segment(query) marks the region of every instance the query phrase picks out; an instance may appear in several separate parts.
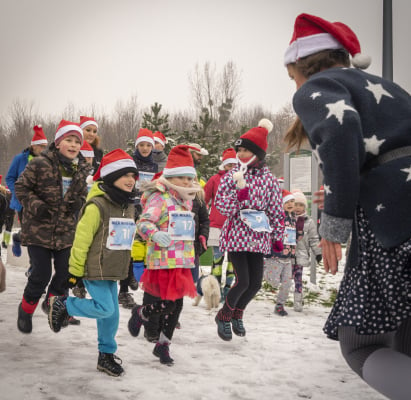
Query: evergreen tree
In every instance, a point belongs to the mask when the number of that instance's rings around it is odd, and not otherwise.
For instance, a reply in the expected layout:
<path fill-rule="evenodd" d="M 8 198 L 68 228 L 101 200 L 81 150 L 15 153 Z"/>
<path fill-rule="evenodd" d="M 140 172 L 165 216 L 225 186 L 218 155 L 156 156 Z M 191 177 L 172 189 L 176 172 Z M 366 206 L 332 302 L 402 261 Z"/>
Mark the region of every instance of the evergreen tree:
<path fill-rule="evenodd" d="M 169 121 L 169 114 L 160 115 L 162 107 L 162 105 L 156 102 L 150 107 L 151 113 L 143 113 L 143 118 L 142 127 L 151 130 L 154 134 L 154 132 L 158 131 L 162 132 L 165 136 L 170 132 Z"/>

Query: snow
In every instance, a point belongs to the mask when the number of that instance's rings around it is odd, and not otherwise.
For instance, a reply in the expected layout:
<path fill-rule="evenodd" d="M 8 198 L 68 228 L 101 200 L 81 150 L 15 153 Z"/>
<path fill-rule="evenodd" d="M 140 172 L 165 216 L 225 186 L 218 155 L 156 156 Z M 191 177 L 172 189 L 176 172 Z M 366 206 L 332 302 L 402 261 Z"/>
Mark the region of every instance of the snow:
<path fill-rule="evenodd" d="M 278 399 L 353 400 L 359 399 L 378 400 L 385 398 L 369 387 L 349 369 L 340 353 L 338 343 L 326 338 L 321 330 L 330 308 L 320 305 L 320 299 L 329 298 L 330 289 L 336 288 L 341 277 L 341 271 L 334 277 L 317 270 L 317 287 L 321 292 L 318 299 L 305 306 L 301 314 L 288 307 L 289 317 L 280 317 L 273 314 L 273 295 L 261 292 L 248 306 L 244 319 L 247 334 L 244 338 L 234 336 L 232 342 L 225 342 L 218 338 L 214 318 L 217 310 L 207 311 L 203 300 L 198 307 L 192 307 L 192 299 L 186 298 L 180 320 L 182 328 L 175 332 L 170 350 L 175 362 L 174 367 L 163 366 L 151 353 L 155 344 L 146 341 L 142 333 L 136 338 L 131 337 L 126 327 L 131 311 L 121 308 L 117 355 L 122 359 L 126 373 L 117 379 L 97 371 L 97 335 L 95 321 L 82 318 L 80 326 L 70 326 L 56 335 L 50 330 L 46 316 L 39 306 L 33 317 L 33 333 L 26 335 L 19 332 L 16 325 L 17 310 L 26 281 L 25 253 L 19 261 L 8 252 L 9 261 L 6 265 L 6 254 L 3 250 L 3 257 L 7 270 L 7 290 L 0 294 L 0 342 L 1 366 L 0 379 L 2 390 L 1 399 L 60 400 L 70 399 L 93 400 L 141 399 L 218 400 Z M 143 301 L 140 289 L 133 294 L 137 302 Z"/>

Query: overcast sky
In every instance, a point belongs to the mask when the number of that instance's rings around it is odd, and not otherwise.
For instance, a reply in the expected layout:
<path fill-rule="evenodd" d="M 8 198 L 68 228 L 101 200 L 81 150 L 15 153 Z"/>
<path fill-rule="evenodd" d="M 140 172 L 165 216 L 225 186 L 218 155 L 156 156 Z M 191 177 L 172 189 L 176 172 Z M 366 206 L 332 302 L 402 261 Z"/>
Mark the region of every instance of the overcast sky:
<path fill-rule="evenodd" d="M 110 115 L 118 100 L 126 101 L 136 94 L 140 105 L 148 106 L 157 101 L 171 112 L 190 108 L 188 76 L 197 63 L 202 64 L 208 61 L 220 68 L 228 61 L 233 61 L 241 73 L 242 106 L 261 104 L 274 112 L 291 100 L 294 88 L 283 65 L 283 56 L 292 35 L 295 17 L 302 12 L 311 13 L 329 20 L 344 22 L 355 31 L 360 40 L 362 52 L 371 56 L 374 61 L 367 71 L 382 75 L 382 16 L 383 0 L 193 0 L 69 0 L 0 0 L 0 42 L 1 56 L 0 79 L 0 115 L 5 114 L 14 100 L 33 101 L 40 114 L 60 114 L 68 103 L 74 104 L 77 109 L 88 109 L 93 104 Z M 411 3 L 407 0 L 393 0 L 394 46 L 394 80 L 410 92 L 411 88 L 411 38 L 409 22 Z"/>

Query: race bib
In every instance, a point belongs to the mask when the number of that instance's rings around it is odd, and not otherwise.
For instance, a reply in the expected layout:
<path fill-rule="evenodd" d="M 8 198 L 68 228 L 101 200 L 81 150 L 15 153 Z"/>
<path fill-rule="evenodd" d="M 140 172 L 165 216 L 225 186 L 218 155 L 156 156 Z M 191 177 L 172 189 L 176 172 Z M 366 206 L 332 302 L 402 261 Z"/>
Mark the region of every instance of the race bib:
<path fill-rule="evenodd" d="M 253 230 L 257 232 L 272 232 L 272 229 L 269 224 L 268 218 L 264 211 L 259 211 L 251 209 L 241 209 L 240 212 L 240 217 L 243 222 Z"/>
<path fill-rule="evenodd" d="M 133 219 L 129 218 L 110 218 L 109 223 L 109 234 L 107 240 L 106 247 L 111 250 L 131 250 L 134 237 L 136 229 L 136 225 Z"/>
<path fill-rule="evenodd" d="M 296 244 L 296 229 L 292 227 L 285 227 L 284 234 L 283 244 L 287 245 L 291 245 L 295 246 Z"/>
<path fill-rule="evenodd" d="M 139 174 L 138 179 L 136 182 L 136 188 L 138 188 L 140 187 L 142 182 L 149 181 L 151 181 L 155 174 L 151 172 L 139 171 Z"/>
<path fill-rule="evenodd" d="M 62 183 L 63 193 L 63 197 L 64 197 L 72 181 L 72 178 L 70 177 L 62 177 Z"/>
<path fill-rule="evenodd" d="M 168 231 L 173 241 L 184 240 L 195 240 L 195 222 L 193 218 L 193 213 L 189 211 L 169 211 L 169 220 Z"/>

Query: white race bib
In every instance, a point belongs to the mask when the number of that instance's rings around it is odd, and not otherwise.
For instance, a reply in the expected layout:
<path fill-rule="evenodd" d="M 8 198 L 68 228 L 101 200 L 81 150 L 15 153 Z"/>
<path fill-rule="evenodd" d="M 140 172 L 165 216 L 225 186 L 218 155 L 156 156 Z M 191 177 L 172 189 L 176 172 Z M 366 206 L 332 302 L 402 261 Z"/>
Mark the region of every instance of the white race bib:
<path fill-rule="evenodd" d="M 295 246 L 296 244 L 296 229 L 292 227 L 285 227 L 284 232 L 284 237 L 283 244 L 287 245 L 291 245 Z"/>
<path fill-rule="evenodd" d="M 169 220 L 168 231 L 173 241 L 180 240 L 195 240 L 195 222 L 193 217 L 193 213 L 189 211 L 169 211 Z"/>
<path fill-rule="evenodd" d="M 63 197 L 64 197 L 72 181 L 72 178 L 70 177 L 62 177 L 62 183 L 63 193 Z"/>
<path fill-rule="evenodd" d="M 111 250 L 131 250 L 132 245 L 134 238 L 136 229 L 136 225 L 133 219 L 129 218 L 110 218 L 109 223 L 109 234 L 107 240 L 106 247 Z"/>
<path fill-rule="evenodd" d="M 257 232 L 272 232 L 272 229 L 269 224 L 268 218 L 264 211 L 259 211 L 251 209 L 241 209 L 240 212 L 240 217 L 243 222 L 253 230 Z"/>

